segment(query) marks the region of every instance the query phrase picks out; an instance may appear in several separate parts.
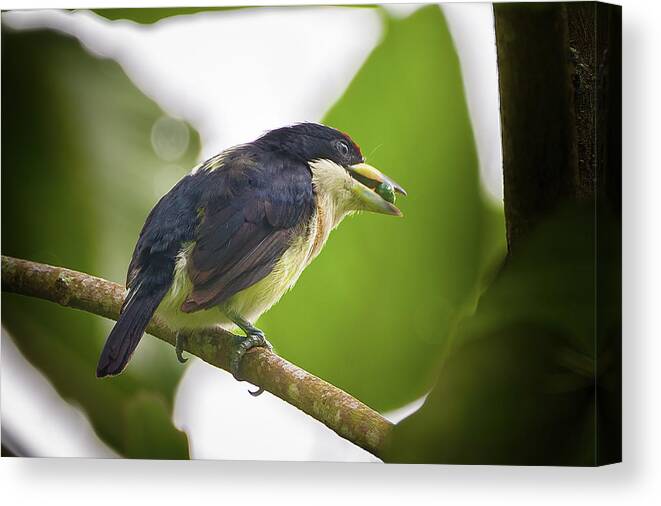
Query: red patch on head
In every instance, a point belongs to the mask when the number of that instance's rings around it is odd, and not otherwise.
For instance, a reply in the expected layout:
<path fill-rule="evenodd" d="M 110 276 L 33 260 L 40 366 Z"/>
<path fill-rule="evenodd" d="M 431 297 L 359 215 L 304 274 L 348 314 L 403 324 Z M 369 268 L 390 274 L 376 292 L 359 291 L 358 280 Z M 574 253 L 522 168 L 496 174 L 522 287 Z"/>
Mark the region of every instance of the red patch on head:
<path fill-rule="evenodd" d="M 362 154 L 360 146 L 345 132 L 344 131 L 340 131 L 340 132 L 345 138 L 348 141 L 356 148 L 358 152 L 361 156 L 362 158 Z"/>

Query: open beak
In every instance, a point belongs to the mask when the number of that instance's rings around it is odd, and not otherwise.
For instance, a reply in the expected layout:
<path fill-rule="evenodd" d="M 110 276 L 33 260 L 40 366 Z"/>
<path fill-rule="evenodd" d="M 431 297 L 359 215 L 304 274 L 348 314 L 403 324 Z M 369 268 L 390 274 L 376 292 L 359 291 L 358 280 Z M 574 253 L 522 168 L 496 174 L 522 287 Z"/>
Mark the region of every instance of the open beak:
<path fill-rule="evenodd" d="M 356 181 L 352 190 L 361 204 L 363 209 L 372 212 L 397 216 L 403 216 L 402 212 L 394 205 L 394 193 L 396 192 L 406 196 L 406 192 L 398 183 L 386 176 L 374 167 L 365 163 L 360 163 L 348 167 L 349 173 Z"/>

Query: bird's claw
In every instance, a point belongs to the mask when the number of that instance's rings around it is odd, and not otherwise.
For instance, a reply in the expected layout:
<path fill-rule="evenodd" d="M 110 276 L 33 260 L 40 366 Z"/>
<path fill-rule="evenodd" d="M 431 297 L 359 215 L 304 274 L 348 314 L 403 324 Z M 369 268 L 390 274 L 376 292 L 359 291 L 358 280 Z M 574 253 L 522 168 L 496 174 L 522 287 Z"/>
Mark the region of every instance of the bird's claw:
<path fill-rule="evenodd" d="M 180 363 L 186 363 L 188 360 L 188 358 L 183 357 L 183 353 L 185 345 L 187 341 L 187 335 L 180 331 L 176 333 L 175 349 L 177 358 Z"/>
<path fill-rule="evenodd" d="M 260 396 L 264 391 L 265 390 L 261 387 L 259 387 L 254 391 L 252 391 L 248 390 L 248 392 L 251 396 L 256 397 Z"/>
<path fill-rule="evenodd" d="M 272 346 L 265 337 L 264 333 L 258 330 L 250 333 L 245 336 L 236 336 L 236 342 L 230 356 L 230 371 L 237 380 L 240 380 L 239 376 L 239 368 L 244 355 L 249 350 L 255 347 L 264 347 L 270 351 L 274 350 Z M 250 394 L 255 397 L 259 396 L 264 391 L 261 387 L 254 391 L 249 391 Z"/>

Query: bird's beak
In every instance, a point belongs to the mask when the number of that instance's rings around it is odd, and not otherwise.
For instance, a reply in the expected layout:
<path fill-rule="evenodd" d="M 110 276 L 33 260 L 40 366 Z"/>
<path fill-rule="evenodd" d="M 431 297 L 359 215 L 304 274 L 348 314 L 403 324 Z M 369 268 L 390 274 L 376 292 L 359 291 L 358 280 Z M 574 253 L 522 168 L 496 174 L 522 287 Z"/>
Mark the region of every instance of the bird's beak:
<path fill-rule="evenodd" d="M 377 192 L 377 187 L 383 188 L 384 187 L 392 192 L 396 192 L 406 196 L 406 192 L 398 183 L 386 176 L 373 166 L 365 163 L 359 163 L 348 167 L 349 174 L 356 180 L 352 190 L 359 201 L 363 209 L 372 212 L 397 216 L 403 216 L 402 212 L 393 204 L 394 200 L 394 193 L 392 195 L 391 201 L 387 200 L 381 194 Z"/>

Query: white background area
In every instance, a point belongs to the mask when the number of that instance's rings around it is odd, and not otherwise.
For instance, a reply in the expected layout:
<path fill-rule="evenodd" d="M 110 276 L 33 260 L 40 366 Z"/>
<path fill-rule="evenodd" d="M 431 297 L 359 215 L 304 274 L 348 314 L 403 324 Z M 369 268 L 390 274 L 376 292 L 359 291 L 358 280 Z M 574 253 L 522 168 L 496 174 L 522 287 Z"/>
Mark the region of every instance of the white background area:
<path fill-rule="evenodd" d="M 491 504 L 524 505 L 593 504 L 608 505 L 661 503 L 661 396 L 658 389 L 661 382 L 661 326 L 658 319 L 661 246 L 659 235 L 661 212 L 658 141 L 661 136 L 659 125 L 659 91 L 661 84 L 658 56 L 661 52 L 658 1 L 626 0 L 624 4 L 624 135 L 623 193 L 624 211 L 624 279 L 623 290 L 624 318 L 624 464 L 597 469 L 466 466 L 412 466 L 390 465 L 203 461 L 175 462 L 65 459 L 3 459 L 0 463 L 0 492 L 3 504 L 151 504 L 317 504 Z M 89 0 L 61 3 L 29 1 L 0 1 L 1 8 L 50 7 L 89 7 Z M 138 6 L 220 5 L 223 1 L 139 1 Z M 122 6 L 125 2 L 94 1 L 94 7 Z M 45 435 L 51 432 L 50 419 L 37 419 Z M 4 404 L 6 379 L 4 363 L 2 367 L 2 395 Z"/>

